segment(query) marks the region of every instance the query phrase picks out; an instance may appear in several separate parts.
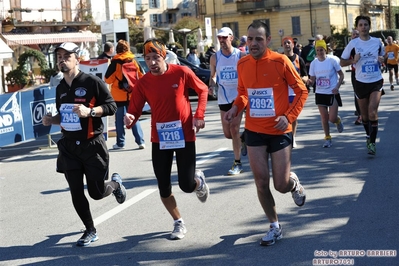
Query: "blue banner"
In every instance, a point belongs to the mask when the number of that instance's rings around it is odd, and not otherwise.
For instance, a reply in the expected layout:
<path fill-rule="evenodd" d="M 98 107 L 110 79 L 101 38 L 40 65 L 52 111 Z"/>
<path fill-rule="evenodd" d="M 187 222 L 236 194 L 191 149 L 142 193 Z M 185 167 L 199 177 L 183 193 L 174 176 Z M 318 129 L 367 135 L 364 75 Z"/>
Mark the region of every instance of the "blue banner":
<path fill-rule="evenodd" d="M 55 93 L 55 87 L 43 86 L 32 90 L 22 91 L 0 95 L 0 147 L 19 142 L 31 140 L 49 134 L 60 132 L 60 127 L 55 125 L 46 127 L 42 125 L 42 118 L 46 113 L 51 112 L 52 114 L 56 114 Z"/>

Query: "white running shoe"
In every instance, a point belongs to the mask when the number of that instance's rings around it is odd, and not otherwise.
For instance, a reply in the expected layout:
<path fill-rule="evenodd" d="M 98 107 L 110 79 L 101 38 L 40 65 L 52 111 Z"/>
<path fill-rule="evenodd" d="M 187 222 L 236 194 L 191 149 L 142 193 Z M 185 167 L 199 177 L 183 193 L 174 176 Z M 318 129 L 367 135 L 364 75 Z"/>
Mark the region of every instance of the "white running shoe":
<path fill-rule="evenodd" d="M 264 237 L 261 238 L 260 245 L 265 246 L 269 246 L 275 244 L 276 239 L 277 240 L 279 240 L 283 237 L 282 232 L 282 227 L 280 224 L 278 229 L 271 226 L 269 230 Z"/>
<path fill-rule="evenodd" d="M 170 236 L 171 239 L 174 240 L 178 240 L 183 239 L 185 235 L 187 232 L 187 230 L 184 223 L 182 221 L 178 221 L 174 223 L 174 229 Z"/>
<path fill-rule="evenodd" d="M 197 179 L 199 180 L 201 185 L 200 186 L 196 191 L 196 194 L 198 198 L 202 203 L 206 202 L 207 198 L 209 197 L 210 191 L 208 186 L 205 181 L 205 177 L 203 172 L 199 170 L 196 170 L 195 175 L 195 179 Z"/>

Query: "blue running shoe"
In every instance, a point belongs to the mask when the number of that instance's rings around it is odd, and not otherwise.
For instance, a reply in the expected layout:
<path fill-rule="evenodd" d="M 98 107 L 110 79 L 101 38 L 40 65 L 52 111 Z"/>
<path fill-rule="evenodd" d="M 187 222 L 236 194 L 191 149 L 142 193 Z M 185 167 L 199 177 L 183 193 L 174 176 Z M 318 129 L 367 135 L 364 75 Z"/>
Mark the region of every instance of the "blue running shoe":
<path fill-rule="evenodd" d="M 234 162 L 232 168 L 228 171 L 228 175 L 236 175 L 240 174 L 243 170 L 242 169 L 242 164 L 240 163 Z"/>
<path fill-rule="evenodd" d="M 122 181 L 121 177 L 118 173 L 114 173 L 112 176 L 112 181 L 116 182 L 119 184 L 119 188 L 115 189 L 112 193 L 113 193 L 115 197 L 117 202 L 120 204 L 121 204 L 125 201 L 126 197 L 126 190 L 122 183 Z"/>
<path fill-rule="evenodd" d="M 77 242 L 77 246 L 86 246 L 90 245 L 91 242 L 94 242 L 98 240 L 98 237 L 96 233 L 96 229 L 92 228 L 94 229 L 86 230 L 85 230 L 83 235 L 82 236 Z"/>

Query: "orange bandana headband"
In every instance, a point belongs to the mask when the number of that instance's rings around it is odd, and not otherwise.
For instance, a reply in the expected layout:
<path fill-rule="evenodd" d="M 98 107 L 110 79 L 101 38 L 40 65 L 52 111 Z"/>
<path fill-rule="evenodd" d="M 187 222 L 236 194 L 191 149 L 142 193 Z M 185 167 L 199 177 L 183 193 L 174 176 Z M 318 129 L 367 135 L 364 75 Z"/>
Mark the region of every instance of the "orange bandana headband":
<path fill-rule="evenodd" d="M 145 57 L 148 53 L 156 53 L 163 57 L 164 59 L 166 56 L 166 50 L 165 45 L 161 42 L 155 39 L 148 39 L 144 44 L 143 52 Z"/>

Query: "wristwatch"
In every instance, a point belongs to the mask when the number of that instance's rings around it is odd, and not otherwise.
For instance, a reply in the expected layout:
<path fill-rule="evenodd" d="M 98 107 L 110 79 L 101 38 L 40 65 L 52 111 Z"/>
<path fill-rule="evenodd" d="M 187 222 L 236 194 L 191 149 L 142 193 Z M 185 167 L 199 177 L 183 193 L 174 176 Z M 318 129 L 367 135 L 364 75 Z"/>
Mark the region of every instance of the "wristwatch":
<path fill-rule="evenodd" d="M 90 111 L 90 113 L 91 117 L 95 117 L 96 115 L 96 113 L 93 107 Z"/>

